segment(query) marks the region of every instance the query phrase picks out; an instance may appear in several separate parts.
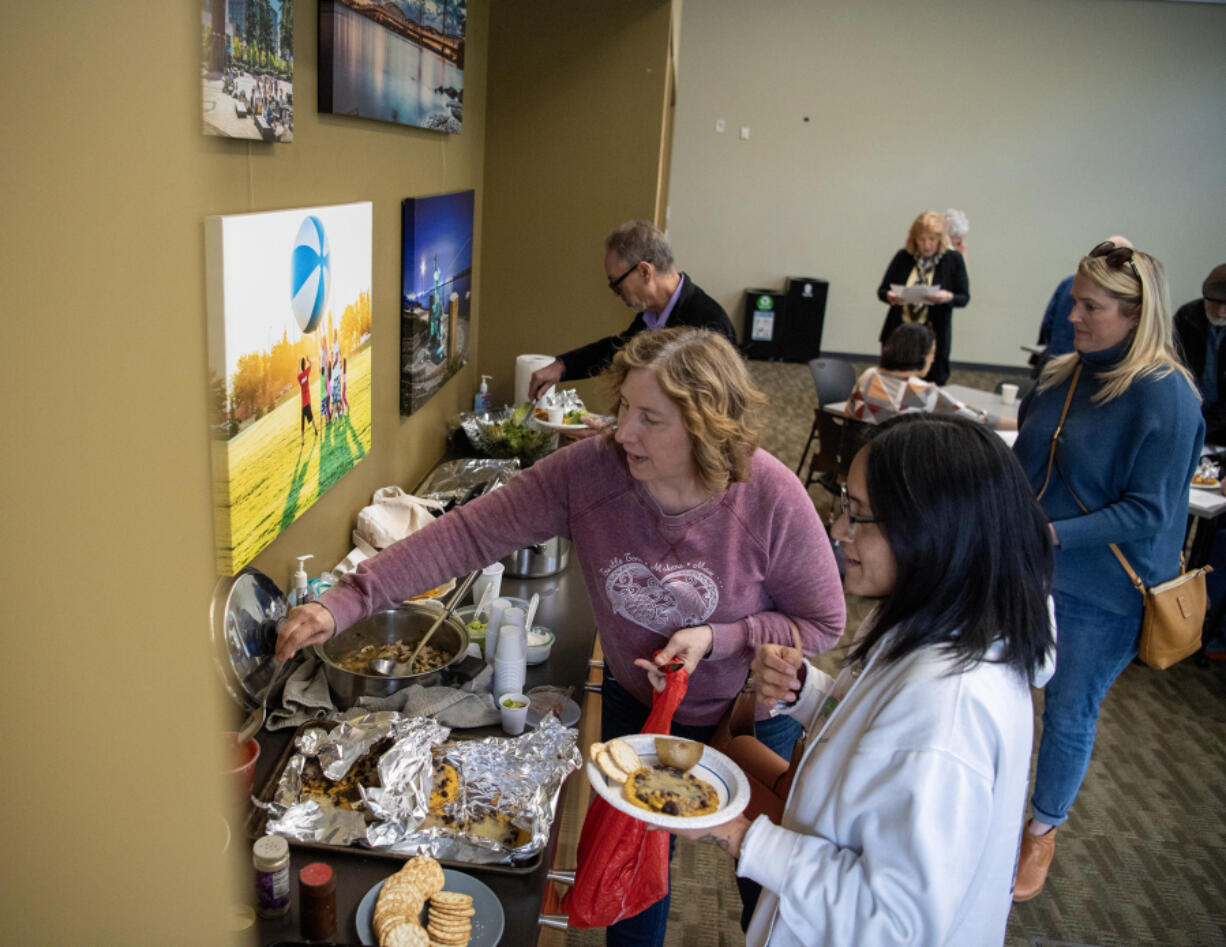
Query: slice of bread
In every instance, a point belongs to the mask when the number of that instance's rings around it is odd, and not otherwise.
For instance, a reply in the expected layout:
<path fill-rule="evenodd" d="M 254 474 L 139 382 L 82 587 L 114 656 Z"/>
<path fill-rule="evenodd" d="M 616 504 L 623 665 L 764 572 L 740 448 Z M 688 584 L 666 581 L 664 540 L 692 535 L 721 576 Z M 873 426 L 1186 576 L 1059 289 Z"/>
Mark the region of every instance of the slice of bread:
<path fill-rule="evenodd" d="M 622 739 L 618 738 L 610 741 L 606 744 L 606 748 L 611 757 L 614 764 L 626 774 L 632 773 L 643 767 L 643 763 L 634 749 Z"/>
<path fill-rule="evenodd" d="M 625 783 L 628 777 L 627 773 L 615 764 L 607 748 L 602 748 L 594 757 L 597 766 L 609 779 L 619 783 Z"/>

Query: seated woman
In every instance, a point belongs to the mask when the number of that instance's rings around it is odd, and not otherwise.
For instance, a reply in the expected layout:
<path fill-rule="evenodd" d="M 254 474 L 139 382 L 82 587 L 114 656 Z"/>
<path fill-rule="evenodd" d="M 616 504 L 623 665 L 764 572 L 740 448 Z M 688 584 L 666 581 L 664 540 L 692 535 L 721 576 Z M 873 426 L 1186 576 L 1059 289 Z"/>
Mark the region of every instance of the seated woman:
<path fill-rule="evenodd" d="M 955 414 L 1000 430 L 1017 430 L 1017 423 L 1014 418 L 998 416 L 969 406 L 954 398 L 939 386 L 923 379 L 930 369 L 936 353 L 936 339 L 932 329 L 923 323 L 904 323 L 893 330 L 883 344 L 880 364 L 862 373 L 847 402 L 845 413 L 850 417 L 871 424 L 879 424 L 899 414 L 911 412 L 927 412 L 939 414 Z"/>
<path fill-rule="evenodd" d="M 791 647 L 771 643 L 758 647 L 752 670 L 760 700 L 805 723 L 809 742 L 797 768 L 781 824 L 740 816 L 722 825 L 682 834 L 715 842 L 739 861 L 737 871 L 765 888 L 748 930 L 748 945 L 889 944 L 1000 944 L 1005 937 L 1032 745 L 1033 715 L 1030 686 L 1044 684 L 1055 637 L 1048 608 L 1053 552 L 1045 519 L 1021 467 L 1001 439 L 984 427 L 960 418 L 912 414 L 882 425 L 852 463 L 834 536 L 843 542 L 847 563 L 845 591 L 882 600 L 861 626 L 837 680 L 819 671 Z"/>

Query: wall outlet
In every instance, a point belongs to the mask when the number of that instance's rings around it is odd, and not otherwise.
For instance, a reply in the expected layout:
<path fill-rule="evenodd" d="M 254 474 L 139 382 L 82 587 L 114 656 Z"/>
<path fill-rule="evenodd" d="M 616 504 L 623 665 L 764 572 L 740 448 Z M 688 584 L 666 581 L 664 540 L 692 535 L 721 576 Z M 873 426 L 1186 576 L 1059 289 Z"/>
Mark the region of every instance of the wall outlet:
<path fill-rule="evenodd" d="M 715 133 L 724 133 L 726 127 L 724 119 L 720 118 L 715 121 Z"/>
<path fill-rule="evenodd" d="M 750 130 L 749 126 L 741 126 L 739 132 L 739 136 L 740 140 L 749 140 L 750 136 Z"/>

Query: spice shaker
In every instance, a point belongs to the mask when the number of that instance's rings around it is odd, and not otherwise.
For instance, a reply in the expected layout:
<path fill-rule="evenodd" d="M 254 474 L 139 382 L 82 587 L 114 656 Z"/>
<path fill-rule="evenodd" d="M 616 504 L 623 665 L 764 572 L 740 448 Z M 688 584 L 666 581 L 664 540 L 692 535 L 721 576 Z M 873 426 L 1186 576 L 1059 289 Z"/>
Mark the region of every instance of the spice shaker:
<path fill-rule="evenodd" d="M 289 866 L 290 861 L 289 848 L 286 839 L 278 836 L 264 836 L 254 843 L 252 852 L 258 915 L 268 918 L 283 916 L 288 912 L 290 901 Z"/>
<path fill-rule="evenodd" d="M 299 910 L 302 936 L 308 940 L 322 940 L 331 936 L 337 928 L 336 882 L 332 867 L 322 862 L 314 862 L 303 867 L 299 873 Z"/>

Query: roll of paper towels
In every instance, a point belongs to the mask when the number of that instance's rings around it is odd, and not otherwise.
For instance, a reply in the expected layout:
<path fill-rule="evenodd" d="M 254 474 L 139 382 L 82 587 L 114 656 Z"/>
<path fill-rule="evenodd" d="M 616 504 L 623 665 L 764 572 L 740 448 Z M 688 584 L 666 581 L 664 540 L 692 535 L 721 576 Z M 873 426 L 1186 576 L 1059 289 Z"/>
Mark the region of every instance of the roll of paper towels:
<path fill-rule="evenodd" d="M 532 374 L 537 370 L 550 364 L 555 360 L 553 356 L 534 354 L 522 354 L 517 357 L 516 363 L 514 393 L 514 403 L 518 404 L 529 400 L 529 385 Z"/>

